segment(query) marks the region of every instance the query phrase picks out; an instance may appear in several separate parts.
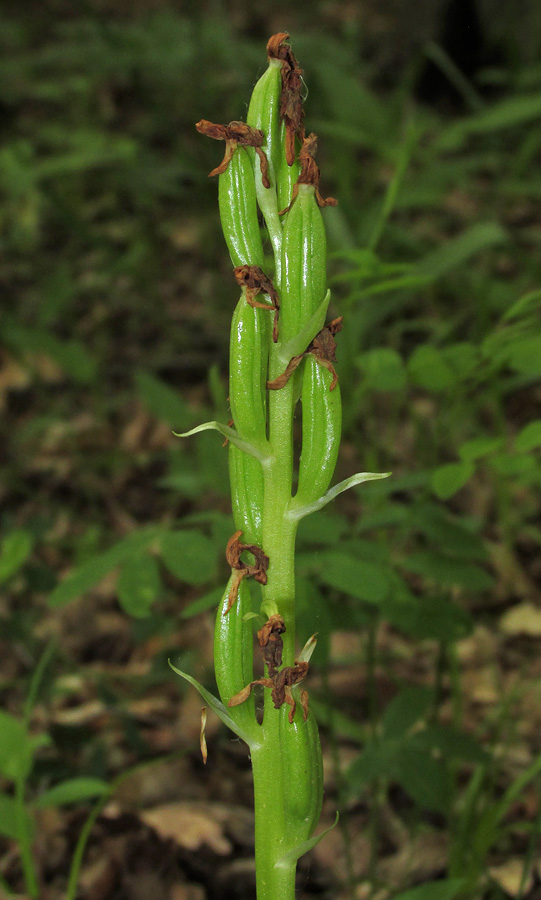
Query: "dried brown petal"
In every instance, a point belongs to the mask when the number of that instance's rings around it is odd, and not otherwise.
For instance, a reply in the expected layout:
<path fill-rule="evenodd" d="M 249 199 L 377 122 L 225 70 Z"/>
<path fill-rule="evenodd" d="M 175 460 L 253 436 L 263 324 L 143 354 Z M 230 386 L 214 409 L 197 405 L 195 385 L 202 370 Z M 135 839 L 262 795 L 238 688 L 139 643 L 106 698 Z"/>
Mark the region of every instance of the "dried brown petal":
<path fill-rule="evenodd" d="M 277 666 L 281 664 L 282 650 L 282 643 L 281 634 L 286 630 L 282 617 L 277 614 L 271 617 L 258 632 L 259 643 L 269 672 L 269 677 L 256 680 L 249 684 L 229 700 L 228 706 L 236 706 L 246 701 L 255 685 L 261 685 L 271 689 L 271 697 L 275 708 L 279 709 L 286 702 L 289 706 L 288 721 L 293 724 L 296 707 L 296 703 L 291 689 L 305 678 L 310 664 L 306 661 L 296 661 L 294 666 L 287 666 L 278 671 Z M 308 715 L 308 691 L 301 690 L 301 702 L 305 722 Z"/>
<path fill-rule="evenodd" d="M 309 708 L 309 697 L 308 693 L 305 689 L 301 689 L 301 704 L 303 711 L 303 718 L 305 722 L 308 716 Z"/>
<path fill-rule="evenodd" d="M 270 679 L 259 679 L 252 682 L 231 698 L 228 702 L 228 707 L 235 707 L 246 701 L 249 697 L 254 686 L 259 685 L 266 687 L 271 687 L 272 683 Z"/>
<path fill-rule="evenodd" d="M 269 59 L 285 59 L 290 50 L 289 46 L 283 43 L 289 39 L 289 33 L 284 32 L 272 35 L 267 44 L 267 53 Z"/>
<path fill-rule="evenodd" d="M 283 373 L 273 380 L 267 382 L 267 388 L 273 390 L 281 389 L 287 382 L 304 357 L 310 354 L 314 355 L 319 364 L 328 369 L 333 377 L 329 390 L 334 390 L 338 381 L 338 377 L 333 365 L 336 360 L 335 353 L 337 347 L 333 337 L 343 327 L 343 317 L 338 317 L 332 321 L 317 334 L 304 353 L 292 358 Z"/>
<path fill-rule="evenodd" d="M 304 357 L 305 353 L 300 355 L 293 357 L 288 364 L 284 372 L 275 379 L 271 381 L 267 381 L 267 388 L 273 390 L 281 389 L 287 382 Z"/>
<path fill-rule="evenodd" d="M 271 309 L 275 310 L 273 325 L 273 341 L 277 343 L 278 337 L 278 321 L 280 305 L 280 301 L 278 293 L 272 281 L 258 265 L 245 265 L 234 267 L 233 273 L 238 285 L 244 288 L 247 302 L 252 306 L 256 308 Z M 260 302 L 253 299 L 260 293 L 268 294 L 271 300 L 271 304 Z"/>
<path fill-rule="evenodd" d="M 227 126 L 220 124 L 214 124 L 207 120 L 201 119 L 195 126 L 198 132 L 204 135 L 217 140 L 227 140 L 228 136 L 227 131 Z"/>
<path fill-rule="evenodd" d="M 288 211 L 291 207 L 298 194 L 298 186 L 302 184 L 314 186 L 315 192 L 315 197 L 317 202 L 320 207 L 331 206 L 337 206 L 337 200 L 331 197 L 324 199 L 319 192 L 320 171 L 315 160 L 315 156 L 317 149 L 317 134 L 311 133 L 308 137 L 304 137 L 302 147 L 299 153 L 299 161 L 301 166 L 301 170 L 296 183 L 294 186 L 290 203 L 285 209 L 281 210 L 279 214 L 282 215 Z"/>
<path fill-rule="evenodd" d="M 226 146 L 224 157 L 220 165 L 211 171 L 210 176 L 224 173 L 238 145 L 254 147 L 260 159 L 261 172 L 263 184 L 267 188 L 271 187 L 268 175 L 268 163 L 265 153 L 261 148 L 265 140 L 264 132 L 254 128 L 241 121 L 233 121 L 226 125 L 212 123 L 207 120 L 200 120 L 195 126 L 199 133 L 217 140 L 225 140 Z"/>
<path fill-rule="evenodd" d="M 202 753 L 203 763 L 206 765 L 208 755 L 207 751 L 207 747 L 205 735 L 205 731 L 207 718 L 207 708 L 202 706 L 201 713 L 200 743 L 201 755 Z"/>
<path fill-rule="evenodd" d="M 287 41 L 289 33 L 277 33 L 270 38 L 267 45 L 267 52 L 270 59 L 277 59 L 281 61 L 282 90 L 280 101 L 280 115 L 284 122 L 286 131 L 285 144 L 285 151 L 287 163 L 290 167 L 295 161 L 295 139 L 297 135 L 302 142 L 304 135 L 303 119 L 304 120 L 302 71 Z"/>
<path fill-rule="evenodd" d="M 283 641 L 281 636 L 286 630 L 283 618 L 278 613 L 269 618 L 265 624 L 258 632 L 258 638 L 264 661 L 268 668 L 269 674 L 271 677 L 275 675 L 276 670 L 282 663 Z"/>
<path fill-rule="evenodd" d="M 224 611 L 224 616 L 228 613 L 237 600 L 239 586 L 243 578 L 252 576 L 261 584 L 267 584 L 267 577 L 266 573 L 269 563 L 269 558 L 258 545 L 240 543 L 239 538 L 243 531 L 239 530 L 235 532 L 229 540 L 226 547 L 226 559 L 231 568 L 236 571 L 231 584 L 227 607 Z M 244 551 L 251 552 L 255 559 L 255 564 L 246 564 L 239 558 Z"/>

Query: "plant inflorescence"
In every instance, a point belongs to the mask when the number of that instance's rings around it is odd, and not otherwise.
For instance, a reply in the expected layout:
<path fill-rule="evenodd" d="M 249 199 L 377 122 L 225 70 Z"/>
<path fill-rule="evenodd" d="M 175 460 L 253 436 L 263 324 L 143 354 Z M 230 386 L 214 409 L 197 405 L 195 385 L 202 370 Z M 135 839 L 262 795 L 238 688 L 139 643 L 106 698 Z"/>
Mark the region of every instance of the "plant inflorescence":
<path fill-rule="evenodd" d="M 208 428 L 220 431 L 229 443 L 229 468 L 235 531 L 225 548 L 231 575 L 218 610 L 215 635 L 215 671 L 221 702 L 199 689 L 229 727 L 249 744 L 254 774 L 256 826 L 256 863 L 258 900 L 286 900 L 294 895 L 296 860 L 319 839 L 312 836 L 320 816 L 323 788 L 321 753 L 318 732 L 305 685 L 316 636 L 309 637 L 299 656 L 295 648 L 295 539 L 298 522 L 353 485 L 385 476 L 362 472 L 329 489 L 338 454 L 342 412 L 335 353 L 335 337 L 342 327 L 342 316 L 324 324 L 330 299 L 326 281 L 326 236 L 321 210 L 338 202 L 319 193 L 320 171 L 316 162 L 317 136 L 305 132 L 302 72 L 288 42 L 286 32 L 272 36 L 267 45 L 268 68 L 254 87 L 246 123 L 236 121 L 221 126 L 202 119 L 196 126 L 200 133 L 226 142 L 224 159 L 210 174 L 219 176 L 219 206 L 223 231 L 234 267 L 233 276 L 241 291 L 231 326 L 229 396 L 231 420 L 227 425 L 212 421 L 192 430 L 189 435 Z M 253 616 L 261 621 L 257 636 L 266 671 L 264 677 L 253 678 Z M 301 453 L 296 467 L 294 460 L 294 415 L 299 403 L 302 411 Z M 259 614 L 254 614 L 247 580 L 250 576 L 262 587 Z M 264 707 L 262 722 L 257 715 L 253 688 L 263 687 Z M 271 254 L 264 252 L 260 215 L 270 242 Z"/>

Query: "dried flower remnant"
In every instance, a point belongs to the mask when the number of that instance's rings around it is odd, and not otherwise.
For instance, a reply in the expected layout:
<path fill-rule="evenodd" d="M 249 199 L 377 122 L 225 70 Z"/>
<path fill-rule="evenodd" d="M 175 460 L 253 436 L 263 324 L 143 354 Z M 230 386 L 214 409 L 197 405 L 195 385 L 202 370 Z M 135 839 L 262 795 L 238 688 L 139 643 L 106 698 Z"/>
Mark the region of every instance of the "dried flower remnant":
<path fill-rule="evenodd" d="M 229 438 L 226 436 L 223 441 L 222 446 L 224 449 L 229 443 Z M 228 427 L 233 428 L 234 428 L 234 420 L 230 419 L 227 424 Z"/>
<path fill-rule="evenodd" d="M 256 265 L 242 265 L 234 268 L 233 273 L 238 285 L 244 288 L 246 300 L 252 307 L 257 308 L 275 310 L 273 326 L 273 342 L 277 343 L 278 337 L 278 320 L 280 305 L 279 296 L 275 288 L 271 279 L 267 277 L 261 268 Z M 271 305 L 253 299 L 260 293 L 268 294 L 271 300 Z"/>
<path fill-rule="evenodd" d="M 246 701 L 249 697 L 253 688 L 258 685 L 271 689 L 271 695 L 275 709 L 280 709 L 284 702 L 290 706 L 288 717 L 289 723 L 293 724 L 296 708 L 296 702 L 292 694 L 292 687 L 300 683 L 306 676 L 309 666 L 308 662 L 298 662 L 293 666 L 284 667 L 281 671 L 276 671 L 273 677 L 258 679 L 249 684 L 229 700 L 228 707 L 234 707 Z M 308 694 L 304 689 L 301 694 L 301 704 L 303 711 L 303 718 L 305 722 L 308 715 Z"/>
<path fill-rule="evenodd" d="M 282 215 L 289 211 L 298 194 L 299 189 L 299 185 L 304 184 L 313 186 L 315 190 L 315 197 L 317 202 L 320 207 L 333 206 L 337 206 L 337 200 L 331 197 L 324 199 L 321 195 L 319 190 L 320 170 L 315 160 L 315 155 L 317 151 L 317 135 L 312 132 L 309 136 L 304 138 L 302 147 L 299 153 L 299 160 L 301 168 L 296 184 L 294 185 L 290 204 L 278 214 Z"/>
<path fill-rule="evenodd" d="M 270 678 L 275 674 L 276 670 L 282 663 L 283 641 L 281 636 L 286 630 L 285 624 L 283 618 L 278 614 L 272 615 L 262 628 L 257 633 L 260 646 L 264 661 L 268 668 Z"/>
<path fill-rule="evenodd" d="M 333 365 L 336 361 L 336 343 L 333 337 L 341 330 L 343 323 L 343 316 L 333 320 L 317 334 L 304 353 L 293 357 L 282 374 L 272 381 L 267 381 L 267 387 L 272 390 L 282 389 L 304 357 L 311 354 L 315 357 L 318 363 L 328 369 L 333 377 L 329 389 L 330 391 L 334 390 L 338 381 L 338 377 Z"/>
<path fill-rule="evenodd" d="M 265 188 L 270 188 L 270 181 L 268 175 L 268 164 L 267 157 L 261 148 L 266 139 L 263 131 L 251 127 L 240 121 L 232 121 L 228 125 L 214 124 L 207 120 L 200 120 L 195 126 L 199 133 L 217 140 L 224 140 L 226 144 L 224 157 L 220 165 L 209 173 L 209 177 L 224 173 L 237 147 L 253 147 L 258 155 L 260 160 L 262 182 Z"/>
<path fill-rule="evenodd" d="M 207 708 L 202 706 L 201 713 L 200 740 L 200 746 L 203 762 L 206 766 L 208 755 L 206 739 L 205 735 L 205 731 L 207 719 Z"/>
<path fill-rule="evenodd" d="M 296 660 L 294 666 L 287 666 L 280 670 L 276 667 L 281 666 L 283 644 L 281 636 L 286 630 L 283 618 L 278 614 L 274 614 L 258 632 L 259 643 L 264 660 L 268 668 L 269 677 L 254 680 L 229 700 L 228 707 L 236 707 L 247 700 L 255 686 L 259 685 L 270 689 L 274 707 L 279 710 L 285 701 L 290 707 L 288 717 L 289 723 L 293 723 L 296 707 L 296 702 L 292 694 L 292 687 L 300 683 L 306 676 L 309 666 L 308 660 Z M 305 722 L 308 715 L 308 692 L 302 689 L 301 696 L 301 703 L 303 711 L 303 718 Z"/>
<path fill-rule="evenodd" d="M 267 45 L 268 58 L 281 60 L 282 91 L 280 101 L 280 115 L 285 124 L 286 133 L 285 140 L 285 154 L 287 163 L 290 167 L 295 162 L 295 136 L 302 142 L 304 138 L 304 113 L 302 93 L 303 82 L 302 77 L 303 71 L 300 67 L 290 47 L 286 42 L 289 37 L 289 33 L 277 33 L 270 38 Z"/>
<path fill-rule="evenodd" d="M 289 722 L 293 723 L 296 707 L 296 702 L 290 689 L 301 682 L 306 676 L 309 666 L 309 662 L 296 662 L 294 666 L 285 667 L 276 674 L 273 679 L 273 687 L 271 693 L 272 698 L 275 708 L 279 709 L 285 701 L 290 707 L 288 718 Z M 303 689 L 301 702 L 304 721 L 306 721 L 308 713 L 308 694 Z"/>
<path fill-rule="evenodd" d="M 238 529 L 229 540 L 226 547 L 226 560 L 234 571 L 234 575 L 229 594 L 227 607 L 224 612 L 224 616 L 228 613 L 237 600 L 240 582 L 246 577 L 252 576 L 262 585 L 267 584 L 267 576 L 266 572 L 269 565 L 269 558 L 258 545 L 244 544 L 239 541 L 242 531 Z M 244 551 L 250 552 L 255 557 L 255 564 L 246 564 L 239 558 Z"/>

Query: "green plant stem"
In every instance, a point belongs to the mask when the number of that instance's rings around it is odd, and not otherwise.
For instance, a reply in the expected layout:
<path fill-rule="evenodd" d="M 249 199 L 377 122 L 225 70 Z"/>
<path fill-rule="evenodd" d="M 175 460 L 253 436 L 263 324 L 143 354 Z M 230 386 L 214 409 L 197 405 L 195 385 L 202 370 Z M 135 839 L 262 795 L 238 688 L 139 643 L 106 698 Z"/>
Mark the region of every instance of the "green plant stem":
<path fill-rule="evenodd" d="M 263 730 L 264 736 L 261 748 L 252 753 L 252 760 L 255 802 L 255 848 L 257 900 L 294 900 L 296 860 L 284 865 L 276 865 L 283 853 L 282 843 L 286 828 L 286 819 L 283 799 L 285 791 L 290 790 L 292 786 L 284 784 L 284 767 L 282 766 L 279 733 L 279 717 L 282 711 L 274 709 L 269 692 L 265 692 L 265 705 Z"/>
<path fill-rule="evenodd" d="M 25 768 L 18 776 L 15 783 L 15 799 L 21 861 L 27 893 L 33 900 L 39 896 L 39 888 L 32 850 L 32 826 L 27 812 L 26 801 L 27 772 Z M 28 729 L 33 709 L 35 705 L 44 672 L 56 649 L 56 641 L 51 641 L 46 647 L 37 664 L 31 680 L 28 694 L 24 708 L 24 725 Z"/>
<path fill-rule="evenodd" d="M 293 442 L 292 433 L 295 380 L 291 379 L 285 387 L 269 394 L 269 438 L 272 449 L 271 457 L 264 466 L 263 546 L 271 561 L 268 571 L 267 585 L 263 589 L 262 613 L 269 616 L 278 610 L 286 625 L 286 631 L 283 636 L 283 660 L 286 665 L 293 665 L 295 653 L 295 577 L 294 558 L 297 521 L 287 516 L 291 498 L 293 465 Z M 295 785 L 284 783 L 288 770 L 283 764 L 280 737 L 280 717 L 286 710 L 275 710 L 269 690 L 265 691 L 264 706 L 263 739 L 261 748 L 252 752 L 255 805 L 255 843 L 257 900 L 294 900 L 296 861 L 281 865 L 277 864 L 284 851 L 283 842 L 287 827 L 284 803 L 285 794 L 296 789 Z M 274 377 L 281 369 L 276 350 L 271 351 L 270 377 Z"/>
<path fill-rule="evenodd" d="M 188 752 L 184 750 L 179 753 L 174 753 L 159 759 L 147 760 L 137 764 L 123 772 L 112 781 L 106 794 L 98 799 L 87 816 L 80 833 L 72 857 L 65 900 L 75 900 L 78 890 L 78 881 L 86 849 L 93 827 L 104 808 L 110 801 L 115 791 L 134 774 L 154 766 L 167 764 L 180 759 Z"/>
<path fill-rule="evenodd" d="M 262 612 L 272 614 L 277 608 L 284 620 L 287 630 L 283 637 L 284 643 L 283 660 L 286 665 L 293 664 L 295 649 L 295 617 L 294 613 L 295 581 L 294 556 L 297 521 L 288 516 L 288 510 L 291 499 L 293 462 L 293 440 L 292 435 L 294 378 L 280 391 L 270 392 L 269 405 L 269 438 L 272 449 L 272 455 L 264 466 L 263 546 L 270 559 L 267 585 L 262 589 L 263 597 Z M 271 377 L 274 377 L 273 364 L 271 359 Z M 280 368 L 274 364 L 274 371 Z"/>
<path fill-rule="evenodd" d="M 34 864 L 32 850 L 32 841 L 31 826 L 28 817 L 25 804 L 26 786 L 26 776 L 22 775 L 17 778 L 15 785 L 15 795 L 17 822 L 17 827 L 19 838 L 19 843 L 21 862 L 23 870 L 25 884 L 27 893 L 33 900 L 37 900 L 39 893 L 38 881 Z"/>

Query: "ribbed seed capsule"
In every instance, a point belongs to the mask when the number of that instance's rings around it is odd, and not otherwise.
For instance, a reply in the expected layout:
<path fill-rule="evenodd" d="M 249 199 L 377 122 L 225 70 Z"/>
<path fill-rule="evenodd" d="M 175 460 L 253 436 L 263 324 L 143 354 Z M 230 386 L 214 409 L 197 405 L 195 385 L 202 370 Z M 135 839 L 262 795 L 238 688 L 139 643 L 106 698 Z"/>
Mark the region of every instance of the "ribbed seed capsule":
<path fill-rule="evenodd" d="M 231 488 L 232 508 L 235 528 L 242 531 L 244 542 L 262 546 L 262 518 L 264 491 L 264 483 L 262 466 L 258 460 L 238 449 L 233 445 L 229 446 L 229 471 Z"/>
<path fill-rule="evenodd" d="M 284 342 L 296 336 L 302 325 L 306 323 L 324 298 L 326 291 L 326 235 L 322 217 L 315 198 L 313 185 L 301 185 L 296 198 L 289 212 L 284 226 L 282 246 L 282 286 L 280 320 L 280 340 Z"/>
<path fill-rule="evenodd" d="M 227 614 L 223 615 L 228 604 L 232 578 L 230 578 L 224 593 L 217 613 L 214 638 L 214 660 L 216 680 L 222 702 L 227 706 L 229 700 L 253 680 L 253 638 L 251 622 L 242 620 L 251 610 L 251 598 L 248 586 L 243 580 L 239 586 L 237 601 Z M 240 727 L 252 732 L 256 726 L 254 699 L 252 695 L 244 703 L 227 711 Z"/>
<path fill-rule="evenodd" d="M 309 354 L 305 360 L 302 389 L 302 448 L 299 466 L 299 476 L 296 500 L 306 503 L 319 499 L 328 488 L 334 472 L 340 443 L 342 411 L 339 384 L 330 390 L 333 377 L 331 372 L 320 364 L 313 355 Z"/>
<path fill-rule="evenodd" d="M 292 848 L 310 837 L 320 817 L 323 795 L 323 770 L 320 744 L 317 726 L 313 713 L 309 712 L 307 720 L 303 721 L 302 710 L 298 709 L 293 723 L 289 723 L 286 710 L 282 710 L 280 722 L 280 743 L 285 782 L 292 786 L 290 790 L 284 792 L 285 815 L 287 826 L 285 838 L 286 849 Z"/>
<path fill-rule="evenodd" d="M 263 266 L 264 257 L 257 211 L 256 189 L 254 179 L 253 164 L 246 147 L 238 147 L 233 154 L 226 171 L 219 176 L 219 206 L 222 229 L 234 267 L 247 264 Z"/>
<path fill-rule="evenodd" d="M 271 59 L 268 67 L 256 84 L 252 93 L 247 116 L 247 124 L 263 131 L 266 137 L 266 142 L 262 148 L 267 155 L 271 185 L 276 184 L 276 175 L 280 153 L 280 120 L 279 116 L 280 98 L 282 85 L 280 60 Z"/>
<path fill-rule="evenodd" d="M 278 209 L 282 210 L 288 207 L 292 198 L 293 188 L 300 174 L 300 165 L 297 159 L 290 167 L 287 163 L 284 147 L 285 143 L 286 128 L 285 123 L 282 123 L 280 131 L 280 143 L 281 151 L 278 158 L 277 179 Z"/>
<path fill-rule="evenodd" d="M 262 443 L 266 438 L 266 386 L 269 346 L 270 313 L 265 310 L 252 307 L 242 295 L 234 312 L 231 329 L 229 394 L 230 406 L 235 428 L 243 439 Z"/>

